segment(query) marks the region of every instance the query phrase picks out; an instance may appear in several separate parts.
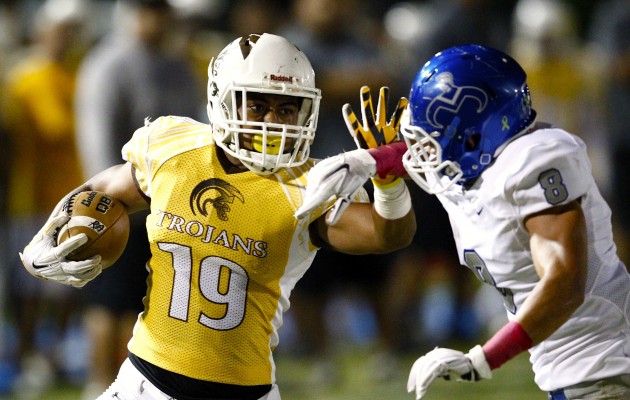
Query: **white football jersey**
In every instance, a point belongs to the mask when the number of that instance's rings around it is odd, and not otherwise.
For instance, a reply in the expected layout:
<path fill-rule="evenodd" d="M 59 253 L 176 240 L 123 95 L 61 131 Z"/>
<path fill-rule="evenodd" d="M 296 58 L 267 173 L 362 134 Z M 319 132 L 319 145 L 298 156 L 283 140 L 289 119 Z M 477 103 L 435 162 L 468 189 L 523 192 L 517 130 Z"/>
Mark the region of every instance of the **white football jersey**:
<path fill-rule="evenodd" d="M 601 378 L 630 373 L 630 276 L 618 257 L 612 235 L 611 211 L 601 196 L 593 178 L 585 146 L 581 139 L 560 129 L 551 128 L 536 130 L 509 143 L 494 163 L 483 172 L 477 182 L 467 191 L 457 184 L 438 196 L 449 215 L 461 264 L 469 267 L 482 281 L 495 287 L 503 296 L 509 319 L 514 317 L 539 280 L 533 264 L 528 233 L 524 224 L 525 217 L 548 208 L 580 199 L 586 222 L 588 239 L 588 276 L 584 302 L 568 321 L 546 340 L 530 350 L 536 384 L 545 392 Z"/>

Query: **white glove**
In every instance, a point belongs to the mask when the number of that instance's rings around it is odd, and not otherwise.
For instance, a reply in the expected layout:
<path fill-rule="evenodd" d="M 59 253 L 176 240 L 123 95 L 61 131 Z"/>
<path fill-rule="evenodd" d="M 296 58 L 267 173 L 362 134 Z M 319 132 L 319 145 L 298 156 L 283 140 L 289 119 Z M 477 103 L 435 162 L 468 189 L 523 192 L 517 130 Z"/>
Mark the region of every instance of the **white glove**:
<path fill-rule="evenodd" d="M 492 374 L 491 369 L 487 362 L 481 346 L 477 345 L 466 354 L 459 351 L 445 348 L 436 348 L 417 360 L 412 367 L 407 384 L 407 392 L 416 392 L 416 400 L 422 399 L 427 392 L 428 388 L 435 379 L 442 377 L 448 380 L 455 379 L 459 381 L 463 380 L 475 382 L 484 379 L 488 379 L 492 378 Z"/>
<path fill-rule="evenodd" d="M 76 235 L 68 239 L 58 246 L 56 244 L 56 235 L 58 231 L 70 218 L 67 214 L 63 213 L 50 218 L 45 225 L 19 255 L 25 267 L 30 274 L 41 279 L 52 280 L 64 284 L 76 287 L 82 287 L 102 272 L 101 257 L 97 255 L 82 261 L 66 261 L 66 256 L 89 240 L 85 234 Z"/>
<path fill-rule="evenodd" d="M 376 173 L 376 162 L 366 149 L 358 149 L 324 159 L 318 163 L 309 171 L 307 188 L 302 206 L 296 211 L 295 216 L 300 219 L 319 207 L 335 195 L 337 199 L 326 220 L 329 225 L 334 225 L 351 201 L 352 196 L 364 185 L 366 181 Z"/>

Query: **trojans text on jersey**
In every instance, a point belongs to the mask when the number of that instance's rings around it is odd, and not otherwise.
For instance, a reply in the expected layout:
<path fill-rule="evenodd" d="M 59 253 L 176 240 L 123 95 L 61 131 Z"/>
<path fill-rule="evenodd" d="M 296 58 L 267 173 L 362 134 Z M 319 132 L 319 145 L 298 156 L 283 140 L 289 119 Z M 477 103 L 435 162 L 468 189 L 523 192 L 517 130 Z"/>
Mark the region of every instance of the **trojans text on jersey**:
<path fill-rule="evenodd" d="M 267 257 L 267 242 L 250 238 L 243 238 L 234 233 L 229 233 L 225 230 L 217 231 L 214 226 L 205 224 L 196 220 L 187 220 L 183 217 L 175 214 L 160 210 L 156 222 L 156 226 L 181 233 L 193 237 L 198 237 L 202 243 L 211 243 L 224 246 L 235 251 L 244 251 L 246 254 L 261 258 Z"/>

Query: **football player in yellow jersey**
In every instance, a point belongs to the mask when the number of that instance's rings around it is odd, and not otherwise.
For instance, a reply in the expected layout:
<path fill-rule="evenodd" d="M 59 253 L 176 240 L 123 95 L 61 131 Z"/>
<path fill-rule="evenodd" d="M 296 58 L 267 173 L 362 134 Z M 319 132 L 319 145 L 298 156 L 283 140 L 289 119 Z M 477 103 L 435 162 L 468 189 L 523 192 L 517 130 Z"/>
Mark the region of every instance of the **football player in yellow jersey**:
<path fill-rule="evenodd" d="M 324 246 L 351 254 L 380 253 L 396 250 L 409 244 L 415 231 L 415 219 L 406 185 L 400 178 L 375 191 L 375 203 L 370 205 L 364 190 L 335 202 L 334 197 L 299 221 L 293 214 L 302 205 L 308 172 L 316 161 L 309 158 L 309 149 L 315 135 L 320 97 L 309 60 L 299 49 L 282 37 L 266 34 L 245 36 L 232 42 L 210 63 L 208 88 L 210 125 L 179 117 L 161 117 L 139 129 L 121 151 L 126 162 L 104 171 L 70 193 L 87 190 L 105 191 L 123 202 L 129 212 L 150 208 L 147 226 L 152 255 L 147 264 L 149 275 L 144 312 L 139 315 L 129 347 L 129 355 L 113 385 L 98 399 L 242 399 L 280 399 L 272 353 L 278 342 L 278 332 L 293 288 L 311 264 L 318 248 Z M 71 262 L 64 257 L 86 240 L 80 235 L 55 247 L 55 233 L 68 219 L 61 202 L 42 229 L 20 255 L 27 270 L 35 276 L 81 287 L 101 273 L 100 257 Z M 349 168 L 341 163 L 340 171 Z"/>

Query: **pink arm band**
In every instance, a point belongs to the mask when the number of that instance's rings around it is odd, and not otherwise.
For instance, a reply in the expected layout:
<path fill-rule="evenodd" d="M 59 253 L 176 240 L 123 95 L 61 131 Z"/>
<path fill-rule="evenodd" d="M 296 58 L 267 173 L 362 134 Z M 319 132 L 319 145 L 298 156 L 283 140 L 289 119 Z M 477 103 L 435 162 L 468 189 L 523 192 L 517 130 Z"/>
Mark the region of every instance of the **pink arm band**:
<path fill-rule="evenodd" d="M 491 369 L 495 369 L 519 354 L 524 351 L 528 350 L 532 345 L 532 340 L 519 323 L 515 322 L 509 322 L 502 328 L 489 340 L 483 346 L 483 350 L 487 361 Z"/>
<path fill-rule="evenodd" d="M 402 157 L 407 150 L 407 145 L 403 142 L 397 142 L 374 148 L 368 149 L 369 154 L 376 160 L 376 173 L 380 178 L 384 178 L 389 175 L 400 176 L 398 177 L 404 176 L 407 174 L 402 162 Z"/>

